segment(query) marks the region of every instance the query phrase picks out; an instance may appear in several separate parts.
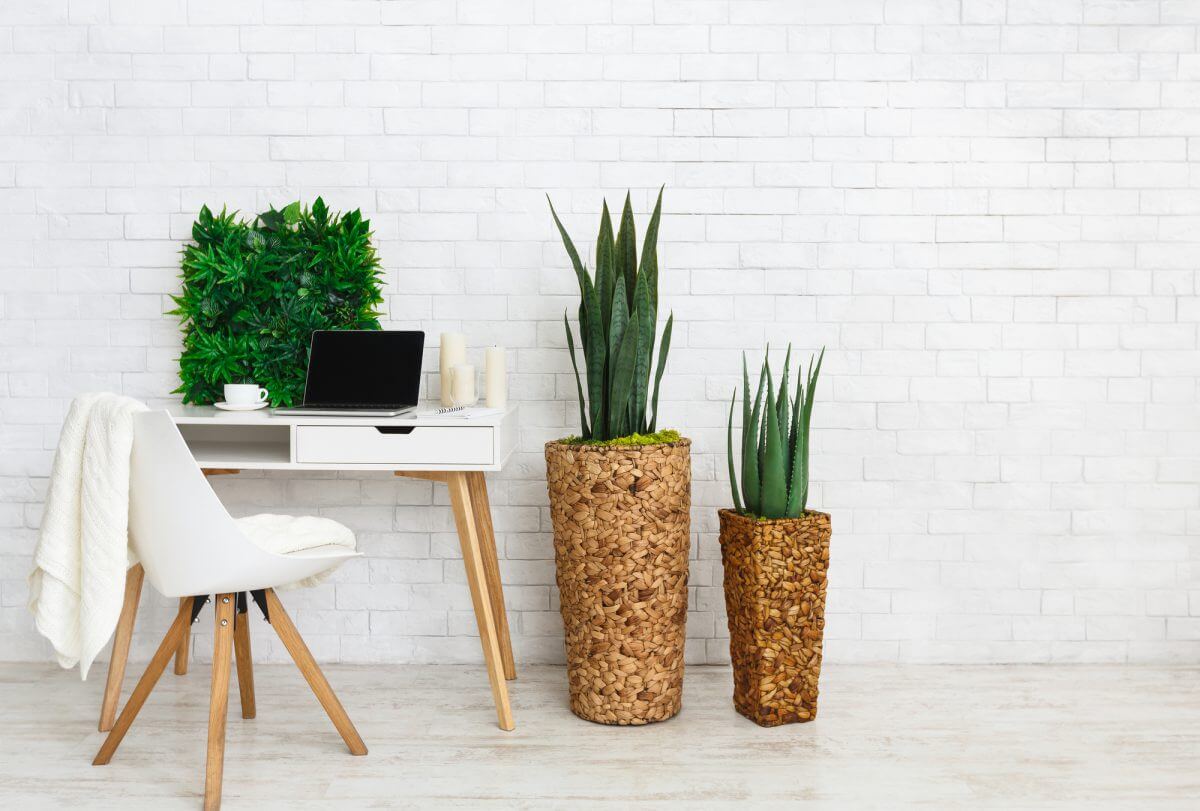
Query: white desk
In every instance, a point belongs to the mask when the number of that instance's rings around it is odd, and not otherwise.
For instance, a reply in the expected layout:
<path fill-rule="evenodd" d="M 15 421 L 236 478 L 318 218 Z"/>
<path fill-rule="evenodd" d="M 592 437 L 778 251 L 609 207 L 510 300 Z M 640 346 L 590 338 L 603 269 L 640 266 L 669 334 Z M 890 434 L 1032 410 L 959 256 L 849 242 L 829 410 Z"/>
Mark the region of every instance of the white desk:
<path fill-rule="evenodd" d="M 167 408 L 201 468 L 209 475 L 232 474 L 245 470 L 387 470 L 399 475 L 447 484 L 500 728 L 514 729 L 505 680 L 516 678 L 484 471 L 499 471 L 516 447 L 518 407 L 513 405 L 502 415 L 472 420 L 450 417 L 397 417 L 393 418 L 274 416 L 269 409 L 246 412 L 228 412 L 209 407 L 175 405 Z M 127 583 L 126 606 L 118 626 L 101 715 L 100 730 L 111 727 L 122 680 L 140 585 L 140 567 L 134 567 L 137 590 Z M 177 654 L 175 673 L 186 673 L 188 638 L 184 639 Z"/>

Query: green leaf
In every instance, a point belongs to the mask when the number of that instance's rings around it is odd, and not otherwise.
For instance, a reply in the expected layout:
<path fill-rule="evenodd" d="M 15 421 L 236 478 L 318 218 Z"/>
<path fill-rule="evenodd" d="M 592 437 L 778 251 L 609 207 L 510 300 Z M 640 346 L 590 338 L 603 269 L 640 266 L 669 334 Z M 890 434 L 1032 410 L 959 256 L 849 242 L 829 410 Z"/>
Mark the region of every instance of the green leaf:
<path fill-rule="evenodd" d="M 749 421 L 743 425 L 743 467 L 742 471 L 743 493 L 746 509 L 751 513 L 760 514 L 761 502 L 761 486 L 759 448 L 761 447 L 760 434 L 761 409 L 766 380 L 766 360 L 764 359 L 763 370 L 760 374 L 758 389 Z"/>
<path fill-rule="evenodd" d="M 657 321 L 658 297 L 658 278 L 657 243 L 664 187 L 660 187 L 658 198 L 645 234 L 640 266 L 638 273 L 639 278 L 644 277 L 651 292 L 652 318 Z"/>
<path fill-rule="evenodd" d="M 649 430 L 653 434 L 657 429 L 659 393 L 661 381 L 665 369 L 666 361 L 669 350 L 673 324 L 673 311 L 669 316 L 662 335 L 658 356 L 652 401 L 652 415 Z"/>
<path fill-rule="evenodd" d="M 774 396 L 774 385 L 769 366 L 767 372 L 767 400 L 765 446 L 763 450 L 762 487 L 762 500 L 759 515 L 768 518 L 779 518 L 784 517 L 787 501 L 787 476 L 782 438 L 780 432 L 777 409 L 773 406 Z"/>
<path fill-rule="evenodd" d="M 608 362 L 606 371 L 609 406 L 605 409 L 606 423 L 603 432 L 608 438 L 619 436 L 617 424 L 622 417 L 611 408 L 613 388 L 616 374 L 616 365 L 615 360 L 630 319 L 623 285 L 617 285 L 612 307 L 608 341 Z"/>
<path fill-rule="evenodd" d="M 653 318 L 653 307 L 646 277 L 638 278 L 635 290 L 635 304 L 631 320 L 638 333 L 638 346 L 635 361 L 633 401 L 632 405 L 635 421 L 631 429 L 639 433 L 648 433 L 648 426 L 644 424 L 649 388 L 651 357 L 654 347 L 655 324 Z"/>
<path fill-rule="evenodd" d="M 733 448 L 733 416 L 737 398 L 737 390 L 735 386 L 731 400 L 727 432 L 727 460 L 731 491 L 735 510 L 740 513 L 743 511 L 742 503 L 738 491 L 737 476 L 736 478 Z"/>
<path fill-rule="evenodd" d="M 616 427 L 616 436 L 622 436 L 634 431 L 630 418 L 631 401 L 634 383 L 635 363 L 638 346 L 638 330 L 634 328 L 626 328 L 615 361 L 614 383 L 610 403 L 610 410 L 619 417 Z M 615 437 L 599 437 L 606 439 Z"/>
<path fill-rule="evenodd" d="M 560 236 L 576 274 L 581 296 L 585 294 L 585 279 L 587 279 L 587 272 L 581 261 L 574 244 L 561 222 L 548 195 L 547 197 L 553 218 L 559 232 Z"/>
<path fill-rule="evenodd" d="M 637 265 L 636 248 L 636 235 L 630 195 L 627 193 L 615 244 L 616 254 L 616 273 L 618 278 L 623 279 L 626 287 L 627 300 L 631 302 L 635 301 L 635 289 Z"/>
<path fill-rule="evenodd" d="M 581 435 L 586 439 L 590 439 L 592 434 L 589 424 L 582 383 L 576 359 L 575 346 L 570 326 L 565 311 L 563 318 L 569 354 L 574 372 L 577 388 L 581 426 Z"/>
<path fill-rule="evenodd" d="M 605 329 L 605 337 L 607 340 L 613 306 L 615 273 L 614 264 L 615 246 L 610 216 L 606 201 L 603 204 L 600 227 L 596 245 L 596 286 L 600 302 L 602 323 Z"/>
<path fill-rule="evenodd" d="M 595 426 L 602 424 L 605 351 L 604 326 L 601 321 L 598 295 L 590 279 L 585 276 L 586 289 L 583 298 L 587 321 L 580 324 L 581 335 L 586 328 L 587 340 L 584 347 L 590 414 L 590 425 Z"/>

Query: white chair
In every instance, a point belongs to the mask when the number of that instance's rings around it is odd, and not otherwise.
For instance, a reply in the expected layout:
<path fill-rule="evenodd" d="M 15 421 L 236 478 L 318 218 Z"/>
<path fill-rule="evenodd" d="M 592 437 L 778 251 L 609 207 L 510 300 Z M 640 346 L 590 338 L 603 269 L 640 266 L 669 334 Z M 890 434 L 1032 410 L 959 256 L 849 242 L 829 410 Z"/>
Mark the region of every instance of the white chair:
<path fill-rule="evenodd" d="M 337 546 L 325 546 L 288 554 L 273 554 L 249 541 L 217 498 L 169 415 L 162 410 L 136 414 L 131 464 L 129 535 L 147 578 L 164 596 L 182 598 L 177 616 L 95 758 L 94 765 L 107 765 L 209 595 L 215 595 L 215 634 L 210 702 L 204 808 L 215 809 L 220 805 L 226 721 L 232 649 L 236 647 L 238 677 L 243 717 L 254 718 L 255 708 L 247 621 L 248 593 L 260 607 L 354 756 L 368 752 L 355 728 L 275 594 L 275 587 L 299 581 L 322 572 L 359 553 Z"/>

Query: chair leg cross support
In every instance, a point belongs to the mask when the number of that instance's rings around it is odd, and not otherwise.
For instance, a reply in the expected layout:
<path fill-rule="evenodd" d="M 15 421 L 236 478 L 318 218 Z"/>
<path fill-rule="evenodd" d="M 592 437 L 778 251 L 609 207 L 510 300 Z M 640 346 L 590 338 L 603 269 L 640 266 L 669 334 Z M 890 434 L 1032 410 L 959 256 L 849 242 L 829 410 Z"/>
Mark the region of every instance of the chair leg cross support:
<path fill-rule="evenodd" d="M 367 749 L 357 731 L 273 590 L 273 589 L 215 595 L 214 645 L 208 727 L 204 808 L 208 811 L 220 808 L 228 699 L 232 665 L 235 658 L 243 719 L 254 718 L 256 714 L 247 607 L 251 599 L 258 604 L 353 755 L 366 755 Z M 181 599 L 176 617 L 93 761 L 93 765 L 108 764 L 170 661 L 178 652 L 185 633 L 210 598 L 202 595 Z"/>

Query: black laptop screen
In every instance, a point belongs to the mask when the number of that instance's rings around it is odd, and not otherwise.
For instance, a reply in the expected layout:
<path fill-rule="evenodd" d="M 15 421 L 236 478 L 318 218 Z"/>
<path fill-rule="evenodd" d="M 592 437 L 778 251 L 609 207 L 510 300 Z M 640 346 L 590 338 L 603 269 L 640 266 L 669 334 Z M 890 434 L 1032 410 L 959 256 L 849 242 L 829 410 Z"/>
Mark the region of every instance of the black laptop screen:
<path fill-rule="evenodd" d="M 317 331 L 313 333 L 305 393 L 305 406 L 379 407 L 392 408 L 416 405 L 418 401 L 424 334 L 420 331 Z"/>

